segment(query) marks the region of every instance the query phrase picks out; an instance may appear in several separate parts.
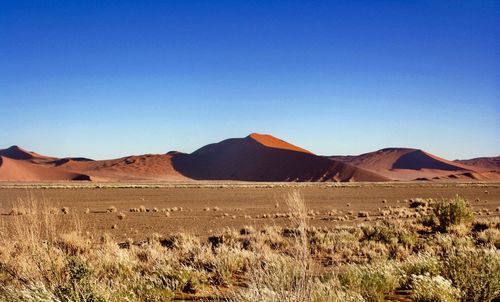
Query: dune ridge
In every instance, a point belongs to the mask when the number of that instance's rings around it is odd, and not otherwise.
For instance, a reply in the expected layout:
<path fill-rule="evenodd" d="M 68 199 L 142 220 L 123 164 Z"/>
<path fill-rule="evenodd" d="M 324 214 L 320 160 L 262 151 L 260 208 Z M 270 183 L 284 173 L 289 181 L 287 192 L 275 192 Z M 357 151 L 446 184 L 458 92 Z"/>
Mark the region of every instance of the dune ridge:
<path fill-rule="evenodd" d="M 350 182 L 361 181 L 375 182 L 380 181 L 411 181 L 416 180 L 439 181 L 470 180 L 500 180 L 499 157 L 449 161 L 419 149 L 405 148 L 388 148 L 355 156 L 319 156 L 309 151 L 268 134 L 252 133 L 244 138 L 232 138 L 204 146 L 189 154 L 176 151 L 171 151 L 165 154 L 152 154 L 136 155 L 107 160 L 94 160 L 83 157 L 67 157 L 59 158 L 43 155 L 14 146 L 0 150 L 0 181 L 110 181 L 114 182 L 127 181 L 188 181 L 207 180 L 252 181 Z"/>

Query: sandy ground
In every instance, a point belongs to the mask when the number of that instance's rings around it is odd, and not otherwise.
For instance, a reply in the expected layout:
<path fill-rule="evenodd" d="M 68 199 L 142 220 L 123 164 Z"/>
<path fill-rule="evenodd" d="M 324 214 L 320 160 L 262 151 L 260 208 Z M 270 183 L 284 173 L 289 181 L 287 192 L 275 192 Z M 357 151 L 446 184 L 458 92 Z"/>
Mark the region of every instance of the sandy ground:
<path fill-rule="evenodd" d="M 398 184 L 348 184 L 337 186 L 329 184 L 299 185 L 289 184 L 284 188 L 273 185 L 251 184 L 211 184 L 203 186 L 192 185 L 186 188 L 179 185 L 171 185 L 164 187 L 147 188 L 148 185 L 141 184 L 142 188 L 135 188 L 120 184 L 121 188 L 114 188 L 110 184 L 91 187 L 66 188 L 62 184 L 59 189 L 53 185 L 22 185 L 22 187 L 0 185 L 0 230 L 10 225 L 15 217 L 8 214 L 18 198 L 24 198 L 31 194 L 39 200 L 58 208 L 66 207 L 70 209 L 71 215 L 61 215 L 65 219 L 80 222 L 84 230 L 97 236 L 107 232 L 120 241 L 127 238 L 144 239 L 155 233 L 164 236 L 180 232 L 186 232 L 201 236 L 206 236 L 223 230 L 228 227 L 237 229 L 249 225 L 260 228 L 266 225 L 286 225 L 291 222 L 286 218 L 261 218 L 262 214 L 289 213 L 283 197 L 291 190 L 297 189 L 301 191 L 306 201 L 308 209 L 320 212 L 308 221 L 312 226 L 327 227 L 340 223 L 347 224 L 355 224 L 364 222 L 366 218 L 356 218 L 343 222 L 332 221 L 327 212 L 335 209 L 345 212 L 352 211 L 355 217 L 358 211 L 369 211 L 372 220 L 377 218 L 378 208 L 391 207 L 409 207 L 405 200 L 418 197 L 425 198 L 443 198 L 452 197 L 457 194 L 465 197 L 470 201 L 475 210 L 488 209 L 491 216 L 500 216 L 496 210 L 500 205 L 500 183 L 478 183 L 470 184 L 448 183 L 414 183 Z M 129 208 L 137 208 L 143 205 L 150 209 L 157 208 L 161 212 L 134 213 L 129 212 Z M 171 212 L 169 218 L 160 210 L 182 206 L 182 211 Z M 117 213 L 107 213 L 106 209 L 112 206 L 117 207 Z M 126 218 L 120 221 L 117 216 L 118 212 L 125 212 Z M 91 213 L 84 213 L 88 207 Z M 219 210 L 213 211 L 216 206 Z M 61 231 L 65 231 L 63 225 Z"/>

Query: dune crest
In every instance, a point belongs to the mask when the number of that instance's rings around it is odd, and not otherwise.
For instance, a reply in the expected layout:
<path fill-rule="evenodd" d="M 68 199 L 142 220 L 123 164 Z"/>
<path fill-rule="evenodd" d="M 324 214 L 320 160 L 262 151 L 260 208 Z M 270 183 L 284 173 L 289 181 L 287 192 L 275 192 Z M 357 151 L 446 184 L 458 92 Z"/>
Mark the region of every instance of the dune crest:
<path fill-rule="evenodd" d="M 312 152 L 289 143 L 283 140 L 277 138 L 271 135 L 266 134 L 252 133 L 247 137 L 254 140 L 267 147 L 294 151 L 306 153 L 313 154 Z"/>

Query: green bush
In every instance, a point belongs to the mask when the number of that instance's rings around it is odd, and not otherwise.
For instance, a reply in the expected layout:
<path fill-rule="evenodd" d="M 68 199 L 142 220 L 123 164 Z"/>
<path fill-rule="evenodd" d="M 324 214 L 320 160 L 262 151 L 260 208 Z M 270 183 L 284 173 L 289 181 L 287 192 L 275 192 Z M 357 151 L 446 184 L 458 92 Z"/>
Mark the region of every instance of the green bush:
<path fill-rule="evenodd" d="M 457 225 L 471 221 L 473 218 L 473 213 L 470 206 L 469 202 L 465 199 L 457 195 L 455 198 L 448 201 L 446 200 L 442 200 L 431 204 L 432 214 L 425 219 L 424 220 L 424 224 L 431 227 L 435 231 L 443 232 L 447 232 L 451 226 Z"/>
<path fill-rule="evenodd" d="M 83 260 L 77 257 L 70 257 L 66 266 L 66 282 L 61 285 L 56 287 L 55 294 L 62 301 L 66 301 L 71 302 L 75 301 L 98 302 L 104 302 L 105 300 L 94 292 L 93 288 L 89 281 L 92 273 L 91 269 L 88 266 Z"/>

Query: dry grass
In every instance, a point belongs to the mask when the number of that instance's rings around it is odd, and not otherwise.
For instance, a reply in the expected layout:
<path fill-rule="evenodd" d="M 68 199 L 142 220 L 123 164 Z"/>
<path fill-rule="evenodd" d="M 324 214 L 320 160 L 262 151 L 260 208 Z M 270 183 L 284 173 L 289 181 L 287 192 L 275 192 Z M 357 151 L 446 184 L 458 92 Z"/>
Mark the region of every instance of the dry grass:
<path fill-rule="evenodd" d="M 433 227 L 421 223 L 414 213 L 429 213 L 434 208 L 386 208 L 387 213 L 381 221 L 363 225 L 317 228 L 307 224 L 316 216 L 342 215 L 333 209 L 323 213 L 309 210 L 300 191 L 294 190 L 287 194 L 282 202 L 287 209 L 279 219 L 287 218 L 286 227 L 271 226 L 259 229 L 249 225 L 237 231 L 230 229 L 211 236 L 207 240 L 184 233 L 167 236 L 155 234 L 142 241 L 127 240 L 117 243 L 108 234 L 98 238 L 82 232 L 78 221 L 71 212 L 66 215 L 52 213 L 50 203 L 30 197 L 19 200 L 12 208 L 21 209 L 22 215 L 15 215 L 11 227 L 0 227 L 0 301 L 169 301 L 173 299 L 204 299 L 213 298 L 232 301 L 383 301 L 399 289 L 409 290 L 407 297 L 417 301 L 488 301 L 500 295 L 500 253 L 497 245 L 500 241 L 500 224 L 498 219 L 485 219 L 472 221 L 458 219 L 437 233 Z M 166 215 L 182 209 L 173 209 L 163 211 Z"/>

